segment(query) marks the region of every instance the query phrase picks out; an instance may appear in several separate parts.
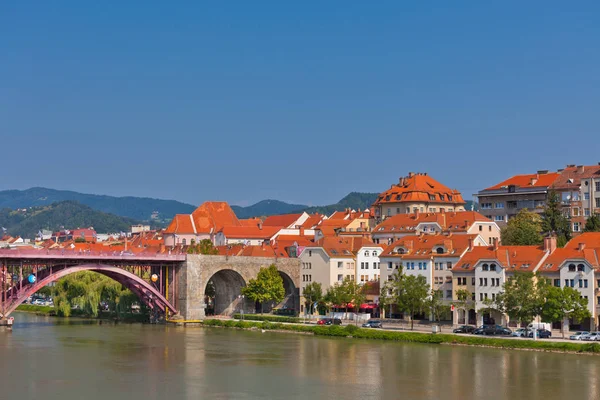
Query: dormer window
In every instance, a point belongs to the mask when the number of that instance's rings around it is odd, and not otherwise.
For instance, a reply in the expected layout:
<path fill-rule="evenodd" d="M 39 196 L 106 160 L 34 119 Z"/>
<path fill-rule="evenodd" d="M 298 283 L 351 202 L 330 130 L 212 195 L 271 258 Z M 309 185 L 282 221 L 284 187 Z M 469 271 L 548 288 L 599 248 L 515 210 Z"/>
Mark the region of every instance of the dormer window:
<path fill-rule="evenodd" d="M 490 264 L 490 271 L 496 271 L 496 264 Z"/>
<path fill-rule="evenodd" d="M 397 248 L 397 250 L 396 250 L 398 254 L 405 254 L 406 250 L 405 252 L 405 249 L 400 247 L 401 248 Z"/>
<path fill-rule="evenodd" d="M 487 264 L 483 264 L 482 266 L 482 270 L 484 271 L 488 271 L 489 269 L 489 265 Z"/>
<path fill-rule="evenodd" d="M 577 267 L 577 271 L 581 271 L 581 272 L 585 271 L 585 267 L 584 264 L 578 264 Z"/>
<path fill-rule="evenodd" d="M 568 268 L 570 272 L 574 272 L 576 271 L 576 267 L 575 264 L 570 264 L 568 267 Z"/>
<path fill-rule="evenodd" d="M 436 250 L 437 255 L 438 254 L 442 254 L 444 253 L 444 249 L 442 247 L 438 247 Z"/>

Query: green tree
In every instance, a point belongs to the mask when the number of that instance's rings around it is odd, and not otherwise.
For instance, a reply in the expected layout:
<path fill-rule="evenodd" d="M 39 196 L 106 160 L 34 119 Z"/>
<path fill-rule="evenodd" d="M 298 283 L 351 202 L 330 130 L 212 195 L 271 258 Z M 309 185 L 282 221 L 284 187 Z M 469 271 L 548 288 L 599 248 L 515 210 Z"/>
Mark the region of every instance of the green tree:
<path fill-rule="evenodd" d="M 556 191 L 550 191 L 541 217 L 542 225 L 542 231 L 548 234 L 556 234 L 557 238 L 557 247 L 563 247 L 571 238 L 571 230 L 569 218 L 562 213 L 562 208 L 560 196 Z"/>
<path fill-rule="evenodd" d="M 261 313 L 264 313 L 264 304 L 268 302 L 272 303 L 273 307 L 277 303 L 282 301 L 285 296 L 285 289 L 283 283 L 283 279 L 279 273 L 275 265 L 271 264 L 269 267 L 260 269 L 256 279 L 250 279 L 247 286 L 242 289 L 242 294 L 255 302 L 259 302 L 261 305 Z"/>
<path fill-rule="evenodd" d="M 211 240 L 207 239 L 203 239 L 197 244 L 193 238 L 189 246 L 188 245 L 187 254 L 215 255 L 219 254 L 218 249 L 215 248 Z"/>
<path fill-rule="evenodd" d="M 425 277 L 421 275 L 417 276 L 411 275 L 404 275 L 395 282 L 396 302 L 399 309 L 409 314 L 411 318 L 411 331 L 414 327 L 414 317 L 416 314 L 424 309 L 429 293 L 429 285 L 428 285 Z"/>
<path fill-rule="evenodd" d="M 432 290 L 426 302 L 426 308 L 431 312 L 432 321 L 436 322 L 441 320 L 442 315 L 446 314 L 450 310 L 450 306 L 449 306 L 443 302 L 443 292 L 440 290 Z"/>
<path fill-rule="evenodd" d="M 389 305 L 390 307 L 394 300 L 395 296 L 393 292 L 393 286 L 391 281 L 385 281 L 380 289 L 379 301 L 379 305 L 380 313 L 381 318 L 385 319 L 385 307 Z M 390 312 L 391 315 L 391 309 Z"/>
<path fill-rule="evenodd" d="M 453 304 L 457 310 L 463 310 L 465 319 L 465 324 L 468 324 L 468 310 L 473 306 L 472 295 L 468 290 L 464 289 L 458 289 L 455 293 L 456 300 L 453 301 Z"/>
<path fill-rule="evenodd" d="M 600 214 L 596 213 L 588 218 L 585 225 L 584 230 L 584 232 L 600 232 Z"/>
<path fill-rule="evenodd" d="M 538 214 L 531 212 L 526 209 L 523 209 L 513 218 L 508 221 L 507 226 L 503 228 L 501 232 L 502 244 L 505 245 L 538 245 L 542 243 L 543 239 L 541 232 L 542 232 L 541 219 Z"/>
<path fill-rule="evenodd" d="M 503 292 L 499 293 L 495 301 L 498 310 L 506 314 L 513 320 L 523 323 L 529 323 L 537 316 L 541 314 L 546 290 L 546 280 L 540 276 L 536 277 L 532 272 L 517 272 L 503 284 Z"/>
<path fill-rule="evenodd" d="M 308 314 L 314 314 L 314 304 L 317 303 L 323 299 L 322 285 L 317 282 L 312 282 L 305 287 L 303 291 L 303 296 L 306 302 L 306 309 Z"/>
<path fill-rule="evenodd" d="M 564 320 L 571 318 L 580 321 L 591 316 L 588 307 L 588 300 L 582 297 L 580 292 L 570 287 L 557 288 L 559 287 L 547 287 L 546 294 L 545 302 L 542 308 L 542 317 L 544 321 L 561 322 L 561 330 L 563 338 L 565 337 L 564 326 Z"/>

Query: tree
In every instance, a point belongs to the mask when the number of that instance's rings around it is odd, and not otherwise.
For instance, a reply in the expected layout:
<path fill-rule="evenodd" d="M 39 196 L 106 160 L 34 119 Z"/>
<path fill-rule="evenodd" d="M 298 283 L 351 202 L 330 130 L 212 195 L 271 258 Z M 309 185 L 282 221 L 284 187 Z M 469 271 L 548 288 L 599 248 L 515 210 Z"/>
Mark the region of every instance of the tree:
<path fill-rule="evenodd" d="M 270 301 L 274 305 L 279 302 L 282 301 L 285 296 L 285 289 L 283 283 L 283 279 L 279 273 L 275 265 L 271 264 L 268 268 L 260 268 L 259 272 L 256 279 L 250 279 L 247 286 L 242 289 L 242 294 L 255 302 L 259 302 L 261 305 L 261 315 L 264 311 L 264 304 Z"/>
<path fill-rule="evenodd" d="M 197 244 L 193 238 L 189 246 L 188 245 L 187 254 L 215 255 L 219 254 L 218 249 L 216 249 L 210 239 L 203 239 Z"/>
<path fill-rule="evenodd" d="M 404 275 L 395 282 L 396 299 L 395 299 L 399 309 L 409 314 L 411 318 L 411 331 L 414 326 L 414 317 L 417 312 L 422 311 L 429 295 L 429 285 L 428 285 L 425 277 L 421 275 L 417 276 L 411 275 Z"/>
<path fill-rule="evenodd" d="M 468 310 L 473 304 L 471 292 L 465 289 L 460 289 L 455 292 L 457 300 L 453 301 L 453 305 L 459 310 L 463 310 L 465 318 L 465 324 L 469 323 L 468 322 Z"/>
<path fill-rule="evenodd" d="M 515 320 L 521 323 L 529 323 L 537 316 L 541 314 L 542 308 L 544 301 L 546 284 L 546 280 L 540 276 L 536 277 L 530 272 L 517 272 L 503 284 L 503 292 L 499 293 L 494 302 L 498 310 L 508 315 L 511 320 Z"/>
<path fill-rule="evenodd" d="M 322 289 L 322 285 L 317 282 L 312 282 L 305 287 L 303 291 L 303 296 L 306 301 L 307 313 L 312 314 L 314 313 L 314 304 L 322 300 L 323 296 Z"/>
<path fill-rule="evenodd" d="M 561 322 L 561 330 L 563 338 L 565 337 L 564 326 L 564 321 L 570 318 L 580 321 L 591 316 L 587 306 L 588 300 L 582 297 L 580 293 L 573 288 L 569 287 L 557 288 L 559 287 L 547 287 L 545 302 L 542 309 L 542 319 L 554 322 Z"/>
<path fill-rule="evenodd" d="M 569 218 L 564 215 L 561 210 L 562 209 L 560 195 L 555 191 L 550 191 L 541 217 L 542 227 L 542 231 L 548 234 L 556 234 L 557 238 L 557 247 L 563 247 L 571 238 L 571 230 Z"/>
<path fill-rule="evenodd" d="M 390 307 L 393 302 L 394 296 L 392 283 L 389 281 L 385 281 L 383 285 L 381 286 L 380 290 L 379 301 L 379 305 L 381 318 L 385 318 L 385 306 L 390 305 Z M 391 315 L 391 309 L 390 312 Z"/>
<path fill-rule="evenodd" d="M 508 221 L 507 226 L 503 228 L 501 232 L 502 244 L 505 245 L 538 245 L 542 243 L 543 239 L 541 234 L 542 230 L 541 224 L 541 220 L 538 214 L 531 212 L 526 209 L 523 209 L 513 218 Z"/>
<path fill-rule="evenodd" d="M 434 290 L 432 289 L 429 297 L 426 301 L 426 305 L 430 312 L 431 313 L 432 321 L 436 322 L 441 320 L 441 316 L 449 311 L 450 307 L 443 303 L 443 292 L 440 290 Z"/>
<path fill-rule="evenodd" d="M 600 214 L 596 213 L 588 218 L 585 225 L 584 230 L 584 232 L 600 232 Z"/>

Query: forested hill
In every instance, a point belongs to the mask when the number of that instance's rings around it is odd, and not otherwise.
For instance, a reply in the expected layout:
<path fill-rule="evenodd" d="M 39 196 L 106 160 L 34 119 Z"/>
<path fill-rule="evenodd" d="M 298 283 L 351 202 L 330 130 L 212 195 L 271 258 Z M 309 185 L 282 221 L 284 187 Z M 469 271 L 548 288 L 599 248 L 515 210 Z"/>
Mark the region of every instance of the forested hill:
<path fill-rule="evenodd" d="M 137 220 L 94 210 L 88 206 L 72 201 L 65 201 L 45 206 L 14 210 L 5 208 L 0 210 L 0 226 L 6 228 L 8 234 L 32 239 L 42 229 L 57 231 L 63 226 L 68 229 L 85 228 L 93 227 L 99 233 L 129 232 L 132 226 L 141 222 Z"/>

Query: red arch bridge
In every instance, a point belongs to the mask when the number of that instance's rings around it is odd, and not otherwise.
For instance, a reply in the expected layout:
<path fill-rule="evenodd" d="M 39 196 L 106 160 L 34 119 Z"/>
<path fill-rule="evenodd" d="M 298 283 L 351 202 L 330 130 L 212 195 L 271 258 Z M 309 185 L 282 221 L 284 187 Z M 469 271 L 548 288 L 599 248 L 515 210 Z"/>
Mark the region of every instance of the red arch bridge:
<path fill-rule="evenodd" d="M 176 294 L 178 282 L 177 273 L 186 261 L 186 254 L 125 254 L 118 252 L 73 252 L 26 250 L 0 250 L 0 277 L 2 288 L 0 292 L 0 317 L 5 318 L 30 296 L 46 285 L 72 273 L 83 271 L 94 271 L 118 281 L 138 296 L 140 300 L 152 310 L 161 314 L 177 314 L 177 298 Z M 152 274 L 159 276 L 155 283 L 151 281 Z M 36 279 L 30 279 L 31 275 Z"/>

